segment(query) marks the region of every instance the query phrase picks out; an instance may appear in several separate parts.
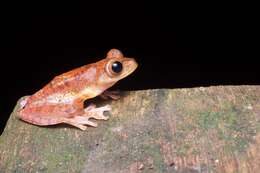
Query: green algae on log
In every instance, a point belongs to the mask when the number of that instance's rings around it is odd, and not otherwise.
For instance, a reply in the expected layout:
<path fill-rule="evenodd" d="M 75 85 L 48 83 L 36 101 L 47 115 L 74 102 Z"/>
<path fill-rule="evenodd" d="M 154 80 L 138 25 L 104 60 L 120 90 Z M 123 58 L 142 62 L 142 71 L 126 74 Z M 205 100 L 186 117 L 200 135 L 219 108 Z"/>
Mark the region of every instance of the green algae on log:
<path fill-rule="evenodd" d="M 94 173 L 157 172 L 242 172 L 257 172 L 260 168 L 260 86 L 216 86 L 212 87 L 206 87 L 183 89 L 163 89 L 123 92 L 123 96 L 117 101 L 94 101 L 100 104 L 111 104 L 113 110 L 108 114 L 111 118 L 107 121 L 97 121 L 99 126 L 95 128 L 90 127 L 85 132 L 67 125 L 60 125 L 44 127 L 35 126 L 21 121 L 16 118 L 16 110 L 20 106 L 16 106 L 0 139 L 0 172 L 10 173 L 15 172 L 25 173 L 32 172 L 47 172 Z"/>

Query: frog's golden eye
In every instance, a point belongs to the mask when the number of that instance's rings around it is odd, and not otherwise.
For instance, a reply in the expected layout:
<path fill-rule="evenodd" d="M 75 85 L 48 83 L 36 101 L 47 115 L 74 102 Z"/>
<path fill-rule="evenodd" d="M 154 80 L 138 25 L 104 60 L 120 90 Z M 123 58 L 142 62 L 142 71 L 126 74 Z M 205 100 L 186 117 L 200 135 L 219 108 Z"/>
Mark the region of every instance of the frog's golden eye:
<path fill-rule="evenodd" d="M 123 68 L 123 66 L 121 62 L 117 61 L 112 61 L 114 62 L 108 63 L 106 70 L 109 76 L 113 77 L 114 76 L 118 75 L 122 72 Z"/>

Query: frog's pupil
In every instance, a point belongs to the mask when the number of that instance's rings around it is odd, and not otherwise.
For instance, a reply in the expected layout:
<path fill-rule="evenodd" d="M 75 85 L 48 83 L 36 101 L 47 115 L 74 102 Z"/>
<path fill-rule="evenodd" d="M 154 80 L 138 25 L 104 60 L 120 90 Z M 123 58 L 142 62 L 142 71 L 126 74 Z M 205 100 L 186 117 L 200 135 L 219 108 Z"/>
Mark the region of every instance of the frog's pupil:
<path fill-rule="evenodd" d="M 122 65 L 123 64 L 117 61 L 116 61 L 112 64 L 112 68 L 113 72 L 118 73 L 120 73 L 121 72 L 123 67 Z"/>

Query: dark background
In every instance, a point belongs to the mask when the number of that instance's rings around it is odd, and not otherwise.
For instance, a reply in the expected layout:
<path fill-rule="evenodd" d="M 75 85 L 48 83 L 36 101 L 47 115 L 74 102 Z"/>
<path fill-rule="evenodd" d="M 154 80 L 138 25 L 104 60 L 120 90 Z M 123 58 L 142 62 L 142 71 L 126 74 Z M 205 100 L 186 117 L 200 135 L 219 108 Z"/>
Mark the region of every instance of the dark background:
<path fill-rule="evenodd" d="M 260 58 L 252 53 L 256 49 L 249 39 L 255 39 L 252 30 L 256 22 L 251 21 L 254 11 L 252 10 L 248 13 L 246 6 L 237 4 L 195 4 L 157 3 L 149 1 L 136 2 L 132 1 L 108 2 L 85 3 L 73 1 L 69 3 L 63 2 L 56 3 L 52 2 L 17 3 L 1 4 L 1 32 L 0 36 L 1 78 L 0 117 L 2 130 L 16 102 L 21 96 L 33 94 L 51 80 L 54 76 L 83 65 L 100 60 L 105 56 L 107 51 L 112 48 L 119 48 L 127 57 L 135 57 L 140 66 L 135 73 L 117 84 L 114 88 L 122 90 L 131 90 L 157 88 L 170 88 L 193 87 L 217 85 L 235 85 L 260 84 L 259 75 L 259 64 L 255 58 Z"/>

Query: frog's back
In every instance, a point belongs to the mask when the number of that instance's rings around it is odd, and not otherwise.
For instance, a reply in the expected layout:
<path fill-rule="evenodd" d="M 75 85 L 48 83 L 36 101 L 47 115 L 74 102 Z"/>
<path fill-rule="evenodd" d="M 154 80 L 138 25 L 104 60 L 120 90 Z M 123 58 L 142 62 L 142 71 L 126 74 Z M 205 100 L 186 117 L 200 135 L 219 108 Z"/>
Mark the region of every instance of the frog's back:
<path fill-rule="evenodd" d="M 39 102 L 41 100 L 45 100 L 49 99 L 63 97 L 61 98 L 68 97 L 76 97 L 77 93 L 79 93 L 82 89 L 95 80 L 96 73 L 96 69 L 94 68 L 93 64 L 89 64 L 75 69 L 57 76 L 50 82 L 40 90 L 31 96 L 28 101 L 31 102 Z"/>

